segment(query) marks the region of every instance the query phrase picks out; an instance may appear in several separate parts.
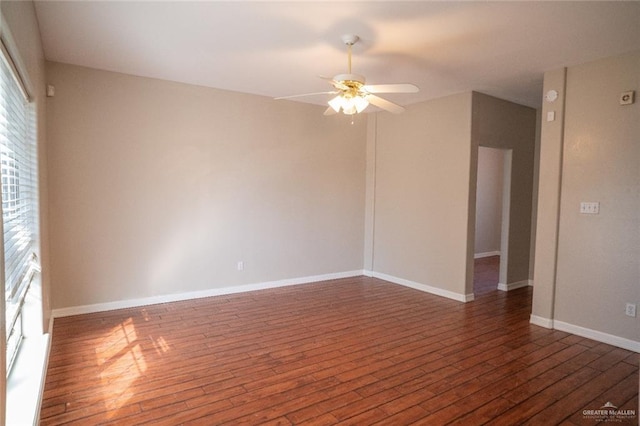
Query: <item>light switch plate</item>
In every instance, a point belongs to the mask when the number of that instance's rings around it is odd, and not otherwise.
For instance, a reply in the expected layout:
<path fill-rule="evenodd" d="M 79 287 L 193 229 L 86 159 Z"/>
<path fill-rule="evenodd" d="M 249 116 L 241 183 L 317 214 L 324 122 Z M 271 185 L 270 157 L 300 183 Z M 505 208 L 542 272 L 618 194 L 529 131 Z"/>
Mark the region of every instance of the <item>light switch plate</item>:
<path fill-rule="evenodd" d="M 583 214 L 599 214 L 599 202 L 581 202 L 580 205 L 580 213 Z"/>
<path fill-rule="evenodd" d="M 549 122 L 551 122 L 555 120 L 555 111 L 548 111 L 547 114 L 546 120 Z"/>

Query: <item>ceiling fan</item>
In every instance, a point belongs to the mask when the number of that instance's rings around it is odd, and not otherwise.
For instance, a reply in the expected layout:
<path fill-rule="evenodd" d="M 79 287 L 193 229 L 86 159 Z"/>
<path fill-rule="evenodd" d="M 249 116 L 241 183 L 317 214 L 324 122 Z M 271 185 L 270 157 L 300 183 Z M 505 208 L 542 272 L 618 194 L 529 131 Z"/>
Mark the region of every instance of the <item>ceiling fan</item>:
<path fill-rule="evenodd" d="M 388 84 L 366 85 L 364 76 L 352 73 L 351 67 L 352 59 L 352 46 L 360 39 L 357 35 L 348 34 L 342 36 L 342 40 L 348 47 L 348 73 L 335 75 L 333 78 L 319 77 L 330 81 L 335 90 L 331 91 L 279 97 L 274 99 L 288 99 L 307 96 L 326 94 L 337 95 L 328 101 L 329 106 L 323 115 L 333 115 L 341 111 L 347 115 L 351 115 L 362 112 L 368 105 L 372 104 L 384 110 L 397 114 L 405 111 L 402 106 L 375 95 L 379 93 L 415 93 L 419 91 L 418 87 L 412 84 Z"/>

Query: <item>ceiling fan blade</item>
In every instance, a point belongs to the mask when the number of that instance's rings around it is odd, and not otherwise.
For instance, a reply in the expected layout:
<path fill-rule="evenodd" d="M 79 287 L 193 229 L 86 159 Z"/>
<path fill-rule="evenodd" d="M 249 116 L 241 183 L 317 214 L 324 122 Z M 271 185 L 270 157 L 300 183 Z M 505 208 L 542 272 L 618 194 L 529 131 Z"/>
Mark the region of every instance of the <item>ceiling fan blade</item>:
<path fill-rule="evenodd" d="M 382 109 L 392 113 L 397 114 L 401 113 L 406 109 L 401 106 L 387 100 L 371 94 L 365 97 L 370 103 Z"/>
<path fill-rule="evenodd" d="M 340 91 L 344 91 L 349 90 L 349 87 L 346 85 L 341 81 L 332 80 L 330 83 L 338 90 Z"/>
<path fill-rule="evenodd" d="M 361 88 L 369 93 L 415 93 L 419 92 L 419 88 L 415 85 L 406 83 L 407 84 L 388 84 L 370 85 L 366 85 Z"/>
<path fill-rule="evenodd" d="M 324 115 L 326 116 L 338 114 L 337 113 L 331 106 L 327 108 L 323 114 Z"/>
<path fill-rule="evenodd" d="M 323 95 L 332 94 L 336 94 L 340 92 L 334 91 L 326 91 L 324 92 L 318 92 L 295 95 L 294 95 L 279 97 L 273 98 L 276 100 L 289 99 L 308 96 Z"/>
<path fill-rule="evenodd" d="M 346 90 L 348 90 L 348 88 L 342 81 L 336 80 L 334 78 L 321 75 L 317 76 L 322 79 L 327 81 L 337 89 L 341 91 Z"/>

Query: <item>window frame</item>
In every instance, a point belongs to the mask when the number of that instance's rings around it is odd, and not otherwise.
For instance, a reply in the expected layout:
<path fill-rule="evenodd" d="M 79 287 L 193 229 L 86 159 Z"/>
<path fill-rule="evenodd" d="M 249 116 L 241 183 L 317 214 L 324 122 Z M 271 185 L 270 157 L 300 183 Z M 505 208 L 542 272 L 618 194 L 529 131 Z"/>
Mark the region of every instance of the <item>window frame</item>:
<path fill-rule="evenodd" d="M 37 255 L 39 235 L 39 211 L 37 141 L 36 130 L 36 108 L 14 58 L 8 50 L 4 33 L 0 39 L 0 62 L 3 69 L 0 73 L 0 82 L 6 103 L 0 106 L 0 113 L 8 118 L 4 123 L 0 121 L 7 143 L 0 139 L 0 159 L 2 199 L 0 230 L 3 236 L 0 274 L 5 287 L 5 296 L 0 305 L 3 317 L 3 324 L 0 334 L 4 340 L 5 346 L 3 360 L 6 378 L 9 375 L 23 339 L 23 309 L 28 291 L 34 277 L 40 270 Z M 13 111 L 14 120 L 24 120 L 19 130 L 9 121 Z M 11 133 L 17 137 L 9 139 Z M 18 130 L 15 134 L 10 130 Z"/>

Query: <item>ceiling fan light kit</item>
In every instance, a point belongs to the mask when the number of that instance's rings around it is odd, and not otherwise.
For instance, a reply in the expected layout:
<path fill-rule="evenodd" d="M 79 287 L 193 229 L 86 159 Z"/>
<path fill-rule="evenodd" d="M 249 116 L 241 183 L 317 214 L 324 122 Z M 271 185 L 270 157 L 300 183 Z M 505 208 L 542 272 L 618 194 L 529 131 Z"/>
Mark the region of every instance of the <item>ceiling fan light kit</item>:
<path fill-rule="evenodd" d="M 356 35 L 350 34 L 342 35 L 342 40 L 348 48 L 348 73 L 335 75 L 332 79 L 328 79 L 335 89 L 334 91 L 320 93 L 338 95 L 328 101 L 329 108 L 325 111 L 324 115 L 331 115 L 341 112 L 346 115 L 352 115 L 360 113 L 366 109 L 370 103 L 379 108 L 396 114 L 404 111 L 403 107 L 373 94 L 375 93 L 415 93 L 419 91 L 418 87 L 412 84 L 393 84 L 365 85 L 366 80 L 364 76 L 352 73 L 352 47 L 360 38 Z M 317 93 L 309 93 L 311 94 L 296 95 L 277 98 L 275 99 L 285 99 L 319 94 Z"/>
<path fill-rule="evenodd" d="M 329 106 L 337 113 L 342 109 L 343 113 L 346 115 L 351 115 L 362 112 L 369 104 L 369 103 L 365 97 L 356 96 L 350 97 L 340 95 L 328 101 Z"/>

